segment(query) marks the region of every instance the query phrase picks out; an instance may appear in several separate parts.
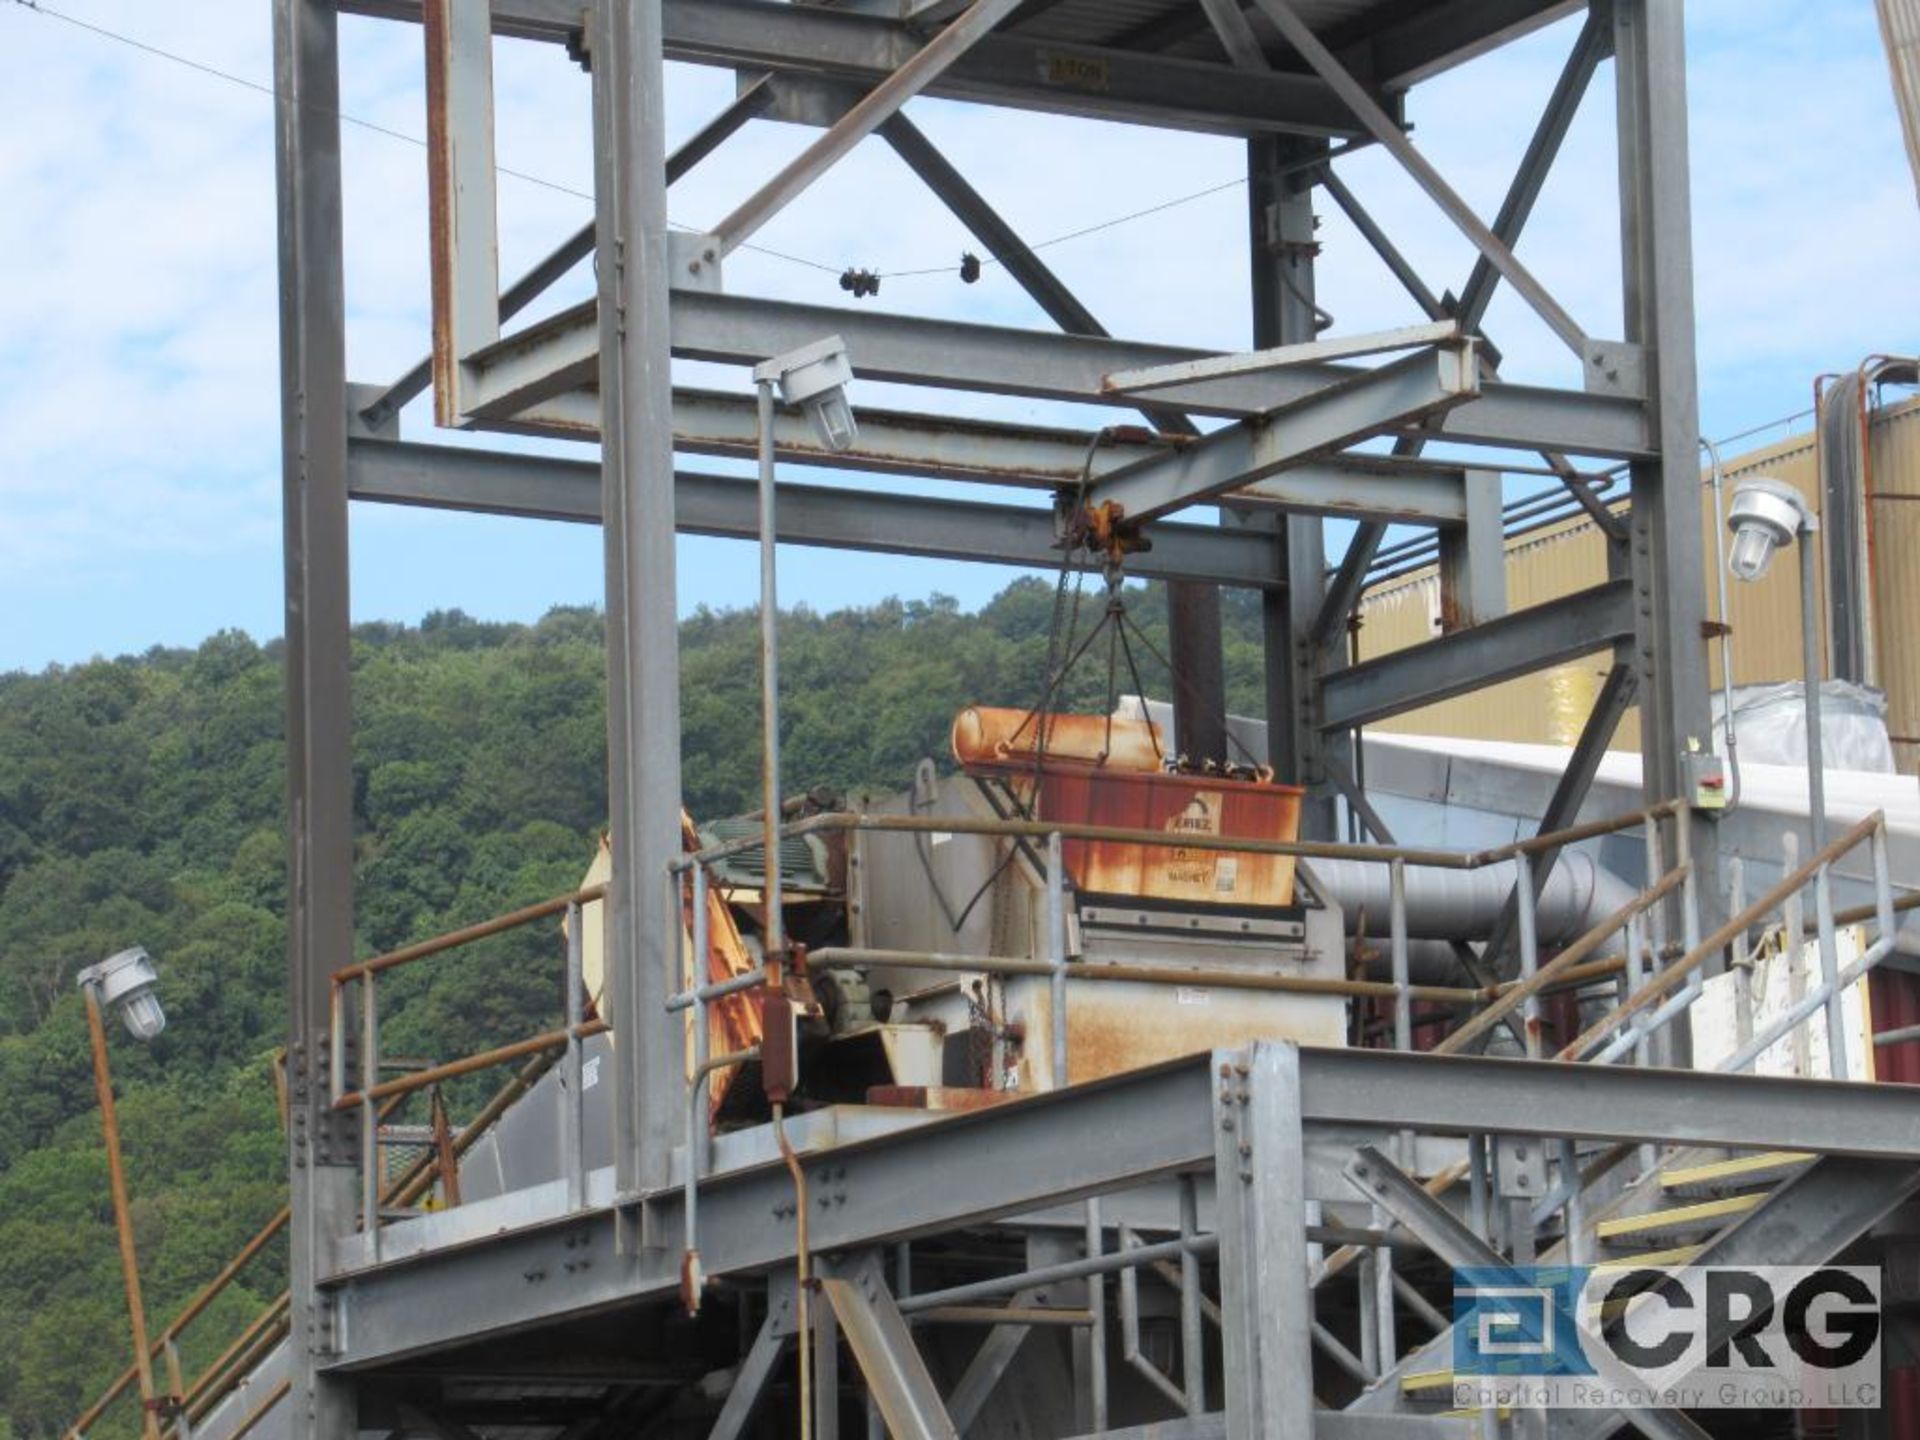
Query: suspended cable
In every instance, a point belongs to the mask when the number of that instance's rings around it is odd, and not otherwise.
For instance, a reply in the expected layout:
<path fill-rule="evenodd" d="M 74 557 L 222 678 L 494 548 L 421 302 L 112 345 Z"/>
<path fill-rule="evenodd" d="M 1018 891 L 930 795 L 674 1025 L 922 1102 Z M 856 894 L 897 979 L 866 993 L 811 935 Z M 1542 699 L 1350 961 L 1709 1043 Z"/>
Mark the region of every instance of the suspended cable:
<path fill-rule="evenodd" d="M 278 101 L 279 97 L 269 85 L 50 7 L 39 0 L 11 0 L 16 6 L 188 69 Z M 1028 246 L 1037 251 L 1095 235 L 1247 184 L 1243 176 L 1063 233 Z M 1005 265 L 997 256 L 984 259 L 968 256 L 961 263 L 868 272 L 877 280 L 963 273 L 966 283 L 974 283 L 983 267 Z M 337 109 L 312 107 L 347 125 L 422 149 L 428 148 L 425 139 Z M 741 249 L 835 277 L 850 273 L 848 266 L 831 264 L 759 244 L 745 243 Z M 595 198 L 591 192 L 497 163 L 495 173 L 591 204 Z M 688 233 L 704 233 L 700 227 L 669 220 L 670 227 Z"/>

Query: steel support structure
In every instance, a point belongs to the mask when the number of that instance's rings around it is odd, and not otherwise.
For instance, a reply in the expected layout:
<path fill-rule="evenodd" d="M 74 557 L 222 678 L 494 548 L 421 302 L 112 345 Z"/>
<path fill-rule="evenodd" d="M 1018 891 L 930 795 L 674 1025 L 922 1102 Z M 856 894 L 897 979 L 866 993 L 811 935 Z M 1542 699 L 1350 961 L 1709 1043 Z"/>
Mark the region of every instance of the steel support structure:
<path fill-rule="evenodd" d="M 340 1340 L 321 1285 L 334 1239 L 355 1225 L 359 1139 L 355 1114 L 334 1111 L 331 1030 L 331 972 L 353 954 L 346 349 L 337 15 L 335 0 L 275 0 L 273 16 L 278 167 L 289 852 L 287 1102 L 290 1202 L 288 1407 L 296 1434 L 320 1440 L 350 1440 L 359 1425 L 352 1388 L 322 1371 Z"/>
<path fill-rule="evenodd" d="M 293 1234 L 289 1434 L 337 1440 L 364 1426 L 355 1387 L 408 1359 L 604 1314 L 657 1315 L 675 1294 L 683 1218 L 672 1148 L 685 1082 L 662 1007 L 679 982 L 679 901 L 666 876 L 681 847 L 675 534 L 756 535 L 753 483 L 676 462 L 753 455 L 759 427 L 747 394 L 674 386 L 675 362 L 744 367 L 839 334 L 859 378 L 915 387 L 913 406 L 863 412 L 852 449 L 830 452 L 796 411 L 775 413 L 771 441 L 782 463 L 971 486 L 968 498 L 780 478 L 777 539 L 793 543 L 1018 565 L 1099 569 L 1102 555 L 1058 548 L 1097 505 L 1152 545 L 1127 559 L 1128 574 L 1169 583 L 1180 728 L 1193 759 L 1223 758 L 1219 588 L 1260 592 L 1270 757 L 1281 779 L 1305 785 L 1304 837 L 1335 840 L 1338 796 L 1369 812 L 1353 749 L 1361 727 L 1575 657 L 1612 651 L 1617 669 L 1541 828 L 1570 822 L 1620 712 L 1640 705 L 1648 802 L 1684 796 L 1688 755 L 1708 734 L 1680 0 L 1595 0 L 1498 214 L 1482 222 L 1408 142 L 1401 108 L 1409 85 L 1581 7 L 1561 0 L 1362 4 L 1323 28 L 1297 0 L 1172 0 L 1132 27 L 1075 18 L 1096 7 L 953 0 L 273 0 L 279 110 L 291 861 L 289 1107 Z M 398 1231 L 370 1256 L 355 1231 L 360 1137 L 338 1098 L 328 978 L 353 949 L 347 520 L 352 499 L 594 523 L 604 527 L 612 873 L 606 954 L 615 1125 L 614 1174 L 535 1226 L 510 1205 L 495 1233 L 410 1250 Z M 1310 1052 L 1265 1043 L 801 1158 L 830 1309 L 877 1409 L 895 1429 L 934 1435 L 985 1417 L 1054 1333 L 1031 1284 L 971 1367 L 943 1367 L 930 1319 L 875 1279 L 882 1247 L 1004 1223 L 1097 1198 L 1113 1225 L 1142 1188 L 1178 1179 L 1209 1187 L 1221 1364 L 1178 1432 L 1233 1437 L 1461 1433 L 1451 1422 L 1316 1411 L 1308 1216 L 1357 1145 L 1499 1133 L 1517 1084 L 1529 1093 L 1524 1132 L 1566 1140 L 1825 1148 L 1881 1170 L 1910 1158 L 1914 1102 L 1857 1086 L 1838 1120 L 1806 1087 L 1748 1080 L 1472 1060 Z M 1316 289 L 1318 190 L 1344 209 L 1443 338 L 1384 361 L 1347 351 L 1234 356 L 1108 333 L 1067 283 L 907 117 L 916 95 L 1225 135 L 1245 147 L 1251 352 L 1306 345 L 1334 327 Z M 733 293 L 719 263 L 866 136 L 891 146 L 1060 327 L 1037 330 Z M 336 29 L 339 13 L 421 23 L 429 62 L 435 325 L 432 361 L 385 385 L 347 384 Z M 492 44 L 566 44 L 591 63 L 595 222 L 500 294 L 491 232 Z M 1562 307 L 1515 251 L 1578 105 L 1614 57 L 1625 290 L 1621 331 Z M 785 1381 L 795 1332 L 776 1299 L 795 1257 L 789 1172 L 765 1163 L 717 1175 L 698 1191 L 702 1256 L 768 1302 L 713 1434 L 736 1434 Z M 1568 599 L 1509 612 L 1500 586 L 1502 458 L 1541 453 L 1592 514 L 1631 537 L 1611 581 Z M 1436 528 L 1447 595 L 1444 634 L 1355 664 L 1348 630 L 1387 524 Z M 1336 173 L 1341 154 L 1363 144 L 1394 153 L 1478 252 L 1458 298 L 1429 285 Z M 669 233 L 666 184 L 762 116 L 824 131 L 704 237 Z M 1479 326 L 1504 280 L 1581 356 L 1581 389 L 1510 380 Z M 667 61 L 735 71 L 739 96 L 669 160 L 664 144 Z M 598 458 L 403 441 L 400 413 L 432 380 L 438 423 L 599 446 Z M 1105 408 L 1117 423 L 1049 426 L 949 414 L 945 392 Z M 1710 926 L 1719 886 L 1711 826 L 1689 817 L 1665 851 L 1690 857 Z M 517 328 L 509 324 L 591 252 L 597 297 Z M 1606 512 L 1579 477 L 1588 460 L 1628 462 L 1631 510 Z M 1328 519 L 1360 524 L 1343 562 L 1329 566 Z M 1071 1232 L 1103 1264 L 1117 1252 L 1094 1218 Z M 1184 367 L 1177 381 L 1141 392 L 1115 377 Z M 828 1396 L 818 1417 L 823 1435 L 844 1423 Z"/>

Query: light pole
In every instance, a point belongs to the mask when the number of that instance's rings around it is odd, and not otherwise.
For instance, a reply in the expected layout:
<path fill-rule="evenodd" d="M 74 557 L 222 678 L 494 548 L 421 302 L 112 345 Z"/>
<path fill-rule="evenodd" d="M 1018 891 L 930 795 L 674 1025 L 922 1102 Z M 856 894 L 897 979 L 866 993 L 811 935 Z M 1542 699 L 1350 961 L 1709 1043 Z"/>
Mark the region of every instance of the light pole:
<path fill-rule="evenodd" d="M 1778 548 L 1799 541 L 1807 763 L 1809 782 L 1809 826 L 1813 855 L 1821 854 L 1827 842 L 1822 723 L 1822 687 L 1816 594 L 1818 518 L 1797 490 L 1780 480 L 1762 477 L 1745 481 L 1736 490 L 1727 523 L 1735 538 L 1727 565 L 1736 579 L 1752 583 L 1765 575 Z M 1849 1077 L 1845 1018 L 1836 944 L 1833 936 L 1829 868 L 1823 863 L 1816 878 L 1821 972 L 1827 990 L 1826 1017 L 1830 1075 L 1838 1081 Z M 1789 942 L 1798 947 L 1802 937 L 1792 936 Z"/>
<path fill-rule="evenodd" d="M 801 405 L 823 447 L 840 454 L 852 446 L 858 429 L 844 388 L 853 376 L 843 339 L 831 336 L 756 365 L 759 470 L 758 485 L 761 580 L 761 647 L 763 699 L 763 960 L 774 966 L 785 960 L 779 845 L 782 810 L 778 719 L 775 386 L 786 403 Z M 778 1077 L 772 1066 L 774 1006 L 765 1012 L 763 1075 L 779 1147 L 796 1183 L 797 1360 L 800 1383 L 800 1437 L 811 1440 L 813 1426 L 812 1367 L 811 1263 L 806 1236 L 807 1204 L 798 1161 L 784 1130 L 785 1103 L 797 1078 L 797 1045 L 786 1046 L 794 1070 Z M 698 956 L 696 977 L 704 973 L 705 956 Z"/>
<path fill-rule="evenodd" d="M 142 1425 L 145 1440 L 160 1440 L 160 1413 L 179 1397 L 160 1398 L 156 1394 L 121 1152 L 116 1110 L 109 1068 L 103 1011 L 111 1007 L 136 1039 L 149 1042 L 163 1030 L 167 1019 L 155 992 L 157 973 L 149 954 L 135 946 L 81 971 L 77 978 L 84 997 L 90 1035 L 93 1069 L 108 1162 L 110 1185 L 143 1414 Z"/>
<path fill-rule="evenodd" d="M 761 646 L 763 701 L 763 950 L 770 961 L 784 950 L 783 919 L 780 904 L 779 828 L 782 820 L 778 718 L 778 668 L 774 392 L 777 385 L 782 401 L 802 407 L 823 447 L 837 454 L 849 450 L 857 436 L 857 426 L 845 389 L 853 374 L 843 339 L 831 336 L 756 365 L 759 477 L 758 485 L 761 588 Z"/>
<path fill-rule="evenodd" d="M 1767 573 L 1777 548 L 1799 541 L 1804 680 L 1812 853 L 1818 853 L 1826 844 L 1826 820 L 1824 804 L 1824 761 L 1821 715 L 1822 690 L 1816 598 L 1816 548 L 1812 538 L 1819 530 L 1819 520 L 1796 489 L 1774 478 L 1755 478 L 1738 485 L 1726 524 L 1735 537 L 1727 565 L 1736 580 L 1756 582 Z"/>

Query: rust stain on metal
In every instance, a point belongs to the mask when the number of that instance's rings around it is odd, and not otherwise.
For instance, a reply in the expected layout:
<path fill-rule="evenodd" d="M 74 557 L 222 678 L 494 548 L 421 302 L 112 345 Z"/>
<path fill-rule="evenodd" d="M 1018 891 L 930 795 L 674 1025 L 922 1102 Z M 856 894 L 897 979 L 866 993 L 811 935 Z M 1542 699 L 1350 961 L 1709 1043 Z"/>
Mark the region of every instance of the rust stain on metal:
<path fill-rule="evenodd" d="M 1265 994 L 1200 986 L 1186 987 L 1118 984 L 1076 989 L 1067 1007 L 1069 1079 L 1076 1084 L 1199 1053 L 1244 1046 L 1258 1039 L 1285 1039 L 1313 1045 L 1341 1045 L 1345 1037 L 1345 1006 L 1340 999 Z M 1036 984 L 1028 1017 L 1030 1027 L 1046 1028 L 1051 998 Z M 1029 1057 L 1022 1070 L 1030 1076 L 1034 1057 Z"/>
<path fill-rule="evenodd" d="M 1293 842 L 1298 836 L 1302 790 L 1268 781 L 1168 772 L 1162 768 L 1165 749 L 1159 728 L 1146 721 L 1126 721 L 1103 716 L 1034 714 L 1010 709 L 971 707 L 956 718 L 951 739 L 954 756 L 969 771 L 995 773 L 1025 789 L 1037 820 L 1168 834 L 1169 845 L 1067 839 L 1064 854 L 1076 888 L 1083 892 L 1205 904 L 1285 906 L 1293 902 L 1294 857 L 1243 853 L 1179 845 L 1179 837 Z"/>
<path fill-rule="evenodd" d="M 1144 720 L 1122 720 L 1099 716 L 1034 713 L 1013 708 L 970 707 L 956 716 L 950 737 L 955 759 L 966 768 L 1009 768 L 1028 775 L 1043 746 L 1046 758 L 1144 773 L 1158 769 L 1169 743 L 1160 727 Z"/>
<path fill-rule="evenodd" d="M 1020 1092 L 976 1087 L 887 1085 L 870 1087 L 866 1099 L 869 1105 L 951 1112 L 968 1112 L 993 1108 L 1020 1099 Z"/>
<path fill-rule="evenodd" d="M 423 0 L 422 17 L 426 55 L 427 146 L 429 161 L 429 217 L 433 392 L 436 424 L 449 428 L 457 423 L 454 402 L 458 356 L 454 353 L 453 328 L 456 247 L 453 144 L 448 118 L 449 88 L 447 68 L 453 62 L 448 0 Z"/>

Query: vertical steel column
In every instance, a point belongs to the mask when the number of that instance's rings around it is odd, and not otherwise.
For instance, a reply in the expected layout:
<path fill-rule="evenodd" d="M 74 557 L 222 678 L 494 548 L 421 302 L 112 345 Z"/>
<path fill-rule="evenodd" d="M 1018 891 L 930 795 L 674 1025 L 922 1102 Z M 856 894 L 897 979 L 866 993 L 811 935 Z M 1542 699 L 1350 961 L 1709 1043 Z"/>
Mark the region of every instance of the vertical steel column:
<path fill-rule="evenodd" d="M 1644 795 L 1649 804 L 1685 795 L 1684 757 L 1691 749 L 1709 749 L 1710 728 L 1702 515 L 1696 488 L 1699 434 L 1691 237 L 1683 0 L 1614 0 L 1625 340 L 1644 349 L 1652 458 L 1632 465 L 1631 555 L 1638 630 L 1634 650 L 1640 681 Z M 1678 822 L 1692 826 L 1690 852 L 1718 895 L 1717 837 L 1711 821 L 1692 811 Z"/>
<path fill-rule="evenodd" d="M 1280 780 L 1309 787 L 1300 822 L 1303 839 L 1336 840 L 1335 808 L 1321 756 L 1324 741 L 1315 724 L 1317 679 L 1324 664 L 1344 664 L 1345 635 L 1336 636 L 1324 650 L 1312 636 L 1325 588 L 1326 557 L 1322 521 L 1316 516 L 1290 515 L 1272 521 L 1288 584 L 1284 590 L 1267 592 L 1264 602 L 1269 760 Z M 1314 340 L 1318 330 L 1314 298 L 1316 239 L 1311 194 L 1317 171 L 1300 163 L 1327 150 L 1324 141 L 1260 137 L 1249 142 L 1249 194 L 1254 348 Z"/>
<path fill-rule="evenodd" d="M 1315 1428 L 1312 1380 L 1312 1299 L 1308 1281 L 1303 1143 L 1297 1046 L 1262 1042 L 1243 1052 L 1215 1051 L 1216 1224 L 1219 1236 L 1220 1303 L 1227 1440 L 1310 1440 Z"/>
<path fill-rule="evenodd" d="M 289 1031 L 287 1049 L 290 1235 L 289 1435 L 295 1440 L 350 1440 L 358 1424 L 352 1384 L 320 1374 L 319 1365 L 336 1347 L 329 1302 L 318 1290 L 324 1258 L 354 1216 L 357 1118 L 331 1110 L 331 970 L 350 960 L 353 942 L 347 444 L 337 10 L 336 0 L 275 0 L 273 15 L 279 251 L 289 830 Z"/>
<path fill-rule="evenodd" d="M 608 692 L 611 874 L 606 902 L 611 921 L 606 982 L 614 1034 L 617 1187 L 628 1196 L 666 1181 L 674 1102 L 682 1083 L 663 1008 L 678 953 L 679 916 L 667 912 L 666 873 L 680 849 L 680 752 L 669 314 L 661 0 L 598 0 L 591 14 L 595 129 Z"/>

